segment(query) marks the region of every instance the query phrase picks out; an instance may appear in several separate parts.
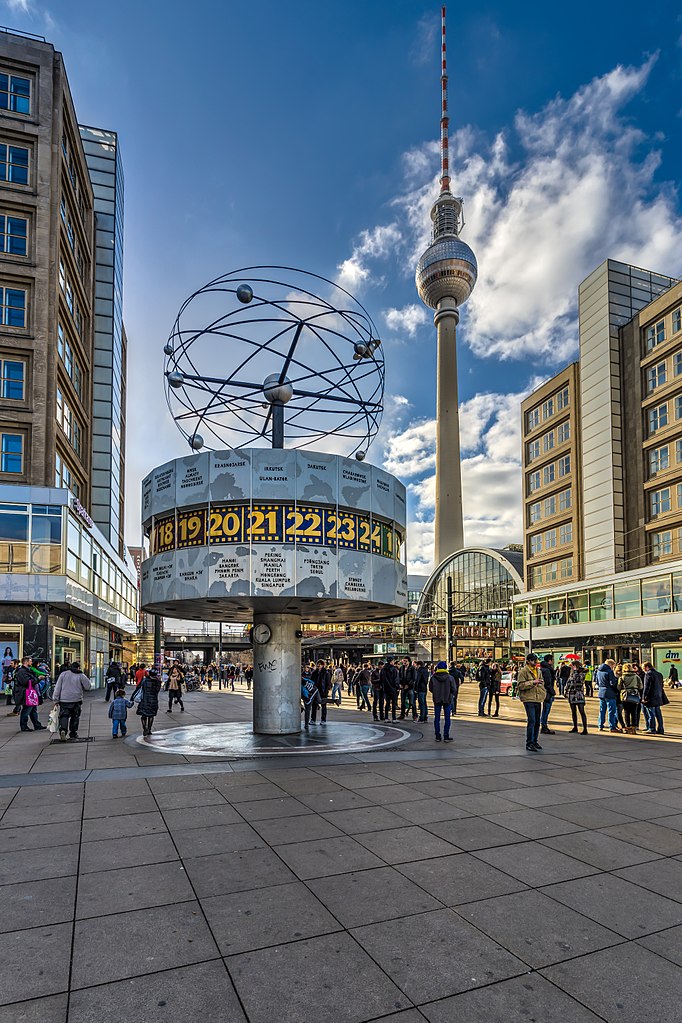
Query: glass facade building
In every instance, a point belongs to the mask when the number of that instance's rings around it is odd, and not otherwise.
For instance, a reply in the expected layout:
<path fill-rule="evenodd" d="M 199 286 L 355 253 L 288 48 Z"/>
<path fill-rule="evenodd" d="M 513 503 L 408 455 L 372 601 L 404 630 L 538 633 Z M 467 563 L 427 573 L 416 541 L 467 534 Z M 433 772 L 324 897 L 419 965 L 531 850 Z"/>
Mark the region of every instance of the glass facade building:
<path fill-rule="evenodd" d="M 123 549 L 126 346 L 122 312 L 123 290 L 123 250 L 124 180 L 118 135 L 114 132 L 80 125 L 79 129 L 94 195 L 95 241 L 95 286 L 93 372 L 91 511 L 94 521 L 119 551 Z"/>

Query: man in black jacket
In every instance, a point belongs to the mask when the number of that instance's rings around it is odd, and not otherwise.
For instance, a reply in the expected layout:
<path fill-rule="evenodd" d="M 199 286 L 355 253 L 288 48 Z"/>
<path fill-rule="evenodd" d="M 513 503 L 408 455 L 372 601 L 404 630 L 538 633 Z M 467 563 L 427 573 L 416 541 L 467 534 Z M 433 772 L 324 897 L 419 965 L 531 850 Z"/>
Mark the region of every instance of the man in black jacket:
<path fill-rule="evenodd" d="M 415 696 L 416 676 L 416 670 L 409 656 L 403 657 L 401 666 L 399 670 L 399 676 L 401 695 L 401 706 L 400 719 L 403 720 L 411 708 L 413 721 L 417 719 L 417 713 Z"/>
<path fill-rule="evenodd" d="M 539 667 L 542 676 L 542 680 L 546 693 L 541 712 L 541 732 L 544 734 L 556 734 L 548 728 L 548 720 L 550 711 L 556 695 L 555 683 L 556 679 L 556 673 L 554 668 L 553 657 L 551 654 L 547 654 L 540 663 Z"/>
<path fill-rule="evenodd" d="M 478 716 L 485 716 L 485 708 L 488 695 L 490 680 L 490 665 L 488 661 L 482 661 L 476 673 L 476 680 L 479 686 Z"/>
<path fill-rule="evenodd" d="M 323 660 L 319 659 L 316 664 L 316 668 L 311 674 L 310 678 L 315 683 L 320 700 L 321 706 L 321 723 L 326 725 L 327 717 L 327 704 L 331 683 L 331 676 L 329 671 L 325 668 L 325 664 Z M 315 702 L 312 708 L 311 720 L 312 725 L 317 723 L 317 703 Z"/>
<path fill-rule="evenodd" d="M 388 720 L 390 706 L 392 721 L 397 720 L 397 704 L 398 694 L 400 687 L 399 673 L 392 661 L 392 657 L 388 657 L 381 673 L 380 679 L 384 694 L 384 718 Z"/>
<path fill-rule="evenodd" d="M 372 669 L 370 677 L 373 695 L 372 706 L 373 720 L 384 720 L 384 697 L 382 679 L 382 673 L 384 666 L 384 661 L 379 661 L 374 669 Z"/>
<path fill-rule="evenodd" d="M 109 702 L 111 695 L 119 689 L 124 687 L 124 681 L 121 674 L 121 669 L 117 662 L 111 660 L 106 672 L 106 683 L 105 702 Z"/>
<path fill-rule="evenodd" d="M 423 661 L 416 661 L 416 681 L 415 685 L 417 702 L 419 707 L 419 721 L 424 722 L 428 721 L 427 695 L 429 683 L 429 672 Z"/>

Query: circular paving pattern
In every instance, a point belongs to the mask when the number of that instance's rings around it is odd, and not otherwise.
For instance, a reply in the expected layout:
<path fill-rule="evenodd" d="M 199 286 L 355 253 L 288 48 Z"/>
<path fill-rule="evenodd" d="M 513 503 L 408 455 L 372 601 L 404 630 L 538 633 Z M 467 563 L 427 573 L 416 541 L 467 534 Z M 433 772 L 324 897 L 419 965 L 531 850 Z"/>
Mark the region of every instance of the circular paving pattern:
<path fill-rule="evenodd" d="M 176 755 L 208 757 L 242 757 L 342 753 L 353 753 L 393 747 L 421 734 L 396 725 L 337 723 L 311 725 L 309 731 L 291 735 L 274 736 L 253 734 L 251 722 L 231 722 L 225 723 L 186 726 L 154 732 L 149 737 L 137 736 L 137 742 L 158 752 Z"/>

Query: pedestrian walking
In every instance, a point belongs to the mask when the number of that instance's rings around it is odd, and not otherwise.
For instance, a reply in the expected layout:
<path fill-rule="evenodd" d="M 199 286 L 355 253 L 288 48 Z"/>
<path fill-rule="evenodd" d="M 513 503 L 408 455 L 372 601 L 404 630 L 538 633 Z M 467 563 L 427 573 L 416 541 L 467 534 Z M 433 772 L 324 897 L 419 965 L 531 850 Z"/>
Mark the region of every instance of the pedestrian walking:
<path fill-rule="evenodd" d="M 519 697 L 523 704 L 527 719 L 526 740 L 526 750 L 530 752 L 537 752 L 543 750 L 538 741 L 541 721 L 541 712 L 546 693 L 539 670 L 537 655 L 531 653 L 527 655 L 525 663 L 519 671 L 518 678 L 518 689 Z"/>
<path fill-rule="evenodd" d="M 664 691 L 662 674 L 656 670 L 650 662 L 645 662 L 643 666 L 645 671 L 642 696 L 642 703 L 647 721 L 647 727 L 645 731 L 649 734 L 664 734 L 664 725 L 661 707 L 669 702 L 668 698 Z"/>
<path fill-rule="evenodd" d="M 30 719 L 34 731 L 44 729 L 38 717 L 38 706 L 42 704 L 43 698 L 32 670 L 32 660 L 31 656 L 24 656 L 15 674 L 13 688 L 15 704 L 19 711 L 19 719 L 20 730 L 26 732 L 32 730 L 27 726 Z"/>
<path fill-rule="evenodd" d="M 475 679 L 478 683 L 479 687 L 478 716 L 485 716 L 485 708 L 488 695 L 490 680 L 490 668 L 487 661 L 481 661 L 475 675 Z"/>
<path fill-rule="evenodd" d="M 620 700 L 623 709 L 625 729 L 629 734 L 636 734 L 639 724 L 641 712 L 641 696 L 643 689 L 643 684 L 631 663 L 625 663 L 618 685 Z"/>
<path fill-rule="evenodd" d="M 387 721 L 389 718 L 389 708 L 391 712 L 391 717 L 393 721 L 397 721 L 397 711 L 398 695 L 400 688 L 400 683 L 398 669 L 394 666 L 392 657 L 387 657 L 386 662 L 381 671 L 381 683 L 384 695 L 384 716 Z"/>
<path fill-rule="evenodd" d="M 499 717 L 500 697 L 502 674 L 501 667 L 494 661 L 490 667 L 488 688 L 487 711 L 488 716 Z M 495 712 L 491 715 L 493 699 L 495 702 Z"/>
<path fill-rule="evenodd" d="M 556 677 L 552 655 L 548 654 L 544 656 L 539 666 L 546 694 L 541 713 L 541 733 L 551 735 L 555 733 L 549 729 L 548 723 L 550 711 L 556 695 L 556 691 L 555 687 Z"/>
<path fill-rule="evenodd" d="M 613 670 L 615 661 L 608 659 L 595 671 L 595 681 L 597 685 L 600 704 L 598 726 L 600 731 L 604 731 L 605 721 L 608 713 L 609 728 L 612 733 L 622 731 L 618 724 L 618 708 L 617 704 L 618 692 L 618 680 Z"/>
<path fill-rule="evenodd" d="M 156 669 L 152 668 L 141 680 L 140 684 L 132 695 L 133 702 L 137 702 L 136 714 L 140 716 L 144 736 L 151 735 L 155 718 L 159 710 L 158 697 L 162 684 Z M 140 695 L 139 703 L 135 698 Z"/>
<path fill-rule="evenodd" d="M 370 672 L 369 665 L 365 664 L 354 673 L 354 684 L 360 700 L 358 707 L 361 710 L 366 710 L 371 712 L 371 707 L 369 699 L 370 683 Z"/>
<path fill-rule="evenodd" d="M 127 735 L 127 710 L 133 707 L 135 703 L 125 698 L 125 689 L 121 688 L 115 691 L 114 698 L 108 710 L 108 715 L 112 722 L 112 738 L 117 738 L 120 729 L 122 738 Z"/>
<path fill-rule="evenodd" d="M 332 676 L 332 681 L 331 702 L 341 706 L 342 700 L 342 689 L 344 682 L 344 673 L 340 666 L 337 666 L 334 670 Z"/>
<path fill-rule="evenodd" d="M 329 670 L 325 667 L 325 663 L 323 659 L 319 659 L 313 672 L 310 677 L 316 685 L 319 698 L 319 701 L 315 701 L 312 706 L 311 723 L 316 725 L 317 721 L 317 712 L 318 704 L 320 707 L 320 724 L 326 724 L 327 720 L 327 706 L 331 685 L 331 678 Z"/>
<path fill-rule="evenodd" d="M 318 689 L 315 681 L 304 675 L 301 680 L 301 699 L 304 712 L 304 726 L 305 730 L 309 730 L 311 710 L 316 708 L 320 703 L 320 699 Z"/>
<path fill-rule="evenodd" d="M 441 661 L 436 664 L 436 669 L 430 679 L 429 686 L 433 701 L 434 709 L 434 721 L 435 741 L 441 741 L 441 715 L 443 715 L 444 722 L 442 739 L 446 742 L 452 741 L 450 736 L 451 716 L 451 708 L 453 696 L 456 689 L 455 681 L 448 671 L 446 662 Z"/>
<path fill-rule="evenodd" d="M 111 696 L 116 690 L 120 688 L 123 683 L 121 669 L 118 663 L 112 659 L 107 669 L 105 681 L 106 686 L 105 697 L 105 702 L 109 702 Z"/>
<path fill-rule="evenodd" d="M 679 674 L 677 669 L 675 665 L 671 663 L 669 670 L 668 678 L 669 688 L 677 688 L 679 685 Z"/>
<path fill-rule="evenodd" d="M 419 712 L 418 720 L 423 723 L 428 721 L 428 716 L 427 695 L 429 687 L 429 671 L 423 661 L 416 661 L 416 674 L 415 689 Z M 456 695 L 455 697 L 455 707 L 456 705 Z"/>
<path fill-rule="evenodd" d="M 579 712 L 582 723 L 582 734 L 588 734 L 585 706 L 586 699 L 585 690 L 585 684 L 586 670 L 579 661 L 573 661 L 570 674 L 564 685 L 564 696 L 568 701 L 574 726 L 569 731 L 577 733 L 578 729 L 577 717 Z"/>
<path fill-rule="evenodd" d="M 399 677 L 401 700 L 400 720 L 404 720 L 406 715 L 411 712 L 413 720 L 417 720 L 417 712 L 415 695 L 416 681 L 416 670 L 409 656 L 403 657 L 401 666 L 399 670 Z"/>
<path fill-rule="evenodd" d="M 172 707 L 173 703 L 179 704 L 181 712 L 184 712 L 184 704 L 182 698 L 182 689 L 184 681 L 184 676 L 178 663 L 176 661 L 171 668 L 168 675 L 168 706 L 167 713 L 172 713 Z"/>
<path fill-rule="evenodd" d="M 66 741 L 68 731 L 68 737 L 73 740 L 78 738 L 78 730 L 82 707 L 83 692 L 92 689 L 92 684 L 89 678 L 83 673 L 79 662 L 72 662 L 68 668 L 61 672 L 54 689 L 53 698 L 54 703 L 59 704 L 59 737 L 62 742 Z"/>
<path fill-rule="evenodd" d="M 382 679 L 382 672 L 384 665 L 384 661 L 379 661 L 374 669 L 372 670 L 370 678 L 373 696 L 372 703 L 372 712 L 374 720 L 384 720 L 384 697 Z"/>

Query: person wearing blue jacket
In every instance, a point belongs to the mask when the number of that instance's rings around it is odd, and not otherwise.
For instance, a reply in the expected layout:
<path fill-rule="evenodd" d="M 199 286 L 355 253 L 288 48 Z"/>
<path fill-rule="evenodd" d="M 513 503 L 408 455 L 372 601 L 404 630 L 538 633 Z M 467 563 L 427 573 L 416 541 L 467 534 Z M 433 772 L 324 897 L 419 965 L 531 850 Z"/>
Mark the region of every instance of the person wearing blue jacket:
<path fill-rule="evenodd" d="M 135 705 L 132 701 L 125 698 L 125 689 L 119 689 L 115 691 L 115 696 L 109 707 L 108 715 L 112 722 L 112 737 L 117 738 L 120 725 L 122 738 L 127 735 L 127 710 Z"/>
<path fill-rule="evenodd" d="M 304 676 L 301 678 L 301 698 L 304 710 L 304 724 L 305 730 L 309 730 L 311 712 L 311 708 L 321 706 L 321 700 L 316 681 Z"/>
<path fill-rule="evenodd" d="M 604 730 L 605 720 L 608 712 L 610 732 L 622 732 L 618 724 L 618 680 L 614 672 L 615 662 L 611 660 L 607 660 L 596 670 L 594 678 L 598 688 L 598 696 L 600 704 L 599 715 L 599 731 Z"/>

